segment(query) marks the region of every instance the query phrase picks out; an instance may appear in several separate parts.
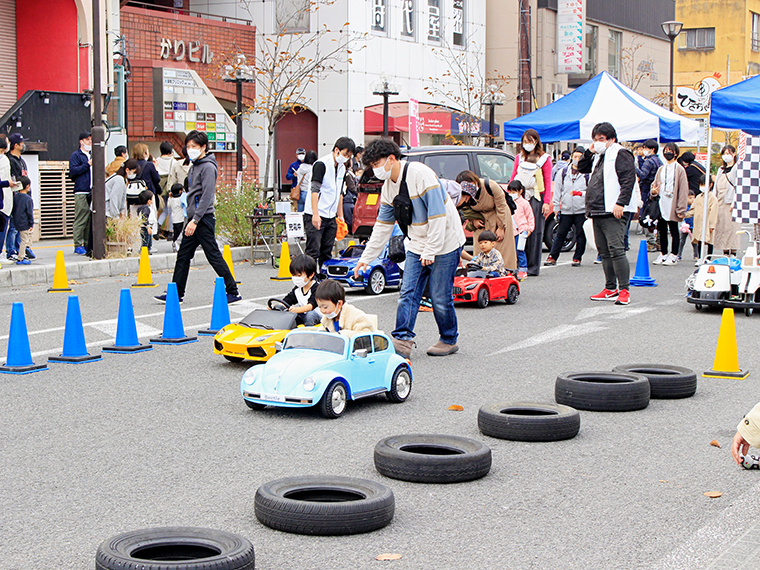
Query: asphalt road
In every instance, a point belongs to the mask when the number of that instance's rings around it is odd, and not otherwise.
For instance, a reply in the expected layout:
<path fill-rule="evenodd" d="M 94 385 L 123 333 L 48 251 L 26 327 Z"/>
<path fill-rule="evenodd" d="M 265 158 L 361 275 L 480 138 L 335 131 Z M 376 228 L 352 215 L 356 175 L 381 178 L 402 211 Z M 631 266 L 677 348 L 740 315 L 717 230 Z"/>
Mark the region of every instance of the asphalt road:
<path fill-rule="evenodd" d="M 243 535 L 253 541 L 259 569 L 376 568 L 376 555 L 391 551 L 404 557 L 385 566 L 414 569 L 562 569 L 701 568 L 709 559 L 671 564 L 675 552 L 728 513 L 736 512 L 760 491 L 758 472 L 743 471 L 730 460 L 730 442 L 740 417 L 760 399 L 760 315 L 736 317 L 740 365 L 753 371 L 747 381 L 700 379 L 696 396 L 686 400 L 653 400 L 646 410 L 618 414 L 583 412 L 580 435 L 566 442 L 533 444 L 492 439 L 479 433 L 476 421 L 479 406 L 498 401 L 553 402 L 555 377 L 562 371 L 607 370 L 618 364 L 645 362 L 677 364 L 702 372 L 712 366 L 720 322 L 719 312 L 697 312 L 683 300 L 683 280 L 694 270 L 690 261 L 675 267 L 651 267 L 658 288 L 634 288 L 628 308 L 587 300 L 603 286 L 602 270 L 589 255 L 581 268 L 569 267 L 570 255 L 563 253 L 559 264 L 524 282 L 516 306 L 459 307 L 460 353 L 440 360 L 425 356 L 424 349 L 438 340 L 432 313 L 419 314 L 412 395 L 406 403 L 394 405 L 381 398 L 350 404 L 345 416 L 332 422 L 306 410 L 248 410 L 239 395 L 239 381 L 245 368 L 212 355 L 210 338 L 181 347 L 156 346 L 150 353 L 105 356 L 102 362 L 84 365 L 52 365 L 49 371 L 23 376 L 0 375 L 0 567 L 8 570 L 93 568 L 97 544 L 116 533 L 145 527 L 188 525 L 223 529 Z M 259 525 L 252 508 L 256 487 L 273 478 L 325 473 L 366 478 L 389 484 L 396 496 L 396 516 L 389 527 L 365 535 L 326 538 L 284 534 Z M 384 478 L 374 470 L 371 451 L 381 437 L 402 433 L 437 433 L 468 436 L 488 443 L 494 453 L 491 474 L 475 482 L 450 485 L 413 484 Z M 4 355 L 12 301 L 23 300 L 32 349 L 38 362 L 61 350 L 67 296 L 47 293 L 42 285 L 0 290 L 0 352 Z M 97 279 L 75 285 L 92 350 L 113 340 L 119 289 L 135 281 L 133 277 Z M 240 264 L 235 267 L 245 304 L 233 307 L 233 319 L 290 289 L 288 284 L 269 281 L 273 269 Z M 188 332 L 208 325 L 214 273 L 209 268 L 192 269 L 182 314 Z M 141 335 L 160 332 L 163 307 L 151 300 L 163 288 L 131 291 Z M 378 314 L 382 330 L 393 330 L 396 292 L 374 298 L 352 291 L 349 299 L 367 312 Z M 716 556 L 728 535 L 712 535 Z M 705 491 L 722 491 L 722 498 L 707 499 Z M 163 287 L 171 273 L 153 275 Z M 452 403 L 464 406 L 462 413 L 446 410 Z"/>

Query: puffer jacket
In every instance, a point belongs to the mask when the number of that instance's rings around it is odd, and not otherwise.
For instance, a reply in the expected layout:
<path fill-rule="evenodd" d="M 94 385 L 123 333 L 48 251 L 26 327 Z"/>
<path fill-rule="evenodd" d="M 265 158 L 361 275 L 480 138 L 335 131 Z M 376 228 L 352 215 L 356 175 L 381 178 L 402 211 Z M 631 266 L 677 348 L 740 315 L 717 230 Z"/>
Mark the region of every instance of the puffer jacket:
<path fill-rule="evenodd" d="M 585 199 L 586 191 L 589 175 L 578 172 L 579 171 L 572 172 L 572 167 L 568 166 L 566 168 L 558 171 L 554 181 L 553 204 L 554 212 L 564 214 L 585 214 Z"/>

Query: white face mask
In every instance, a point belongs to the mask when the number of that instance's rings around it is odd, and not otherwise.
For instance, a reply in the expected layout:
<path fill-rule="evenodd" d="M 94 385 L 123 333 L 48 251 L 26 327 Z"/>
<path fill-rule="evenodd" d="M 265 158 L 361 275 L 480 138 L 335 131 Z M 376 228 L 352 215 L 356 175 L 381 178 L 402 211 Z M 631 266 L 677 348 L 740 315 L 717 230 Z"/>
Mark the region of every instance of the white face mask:
<path fill-rule="evenodd" d="M 338 316 L 339 312 L 340 311 L 336 309 L 336 310 L 330 313 L 324 314 L 322 315 L 328 319 L 334 319 Z"/>
<path fill-rule="evenodd" d="M 193 161 L 197 160 L 200 156 L 201 155 L 201 151 L 200 149 L 192 148 L 188 148 L 187 151 L 187 155 L 190 160 Z"/>
<path fill-rule="evenodd" d="M 90 152 L 92 147 L 90 146 L 92 145 L 83 145 L 83 148 L 84 152 Z"/>
<path fill-rule="evenodd" d="M 385 166 L 388 164 L 389 156 L 383 166 L 373 168 L 373 172 L 375 177 L 380 180 L 387 181 L 391 176 L 392 170 L 385 170 Z"/>
<path fill-rule="evenodd" d="M 338 164 L 344 164 L 348 161 L 348 157 L 344 156 L 340 153 L 336 155 L 335 159 Z"/>
<path fill-rule="evenodd" d="M 298 153 L 297 158 L 299 161 L 303 161 L 305 159 L 305 155 L 303 154 L 299 154 Z"/>
<path fill-rule="evenodd" d="M 300 276 L 292 276 L 292 280 L 295 286 L 301 288 L 303 288 L 306 284 L 308 282 L 307 278 Z"/>
<path fill-rule="evenodd" d="M 607 148 L 607 142 L 599 141 L 595 141 L 593 147 L 594 145 L 594 151 L 598 154 L 604 154 Z"/>
<path fill-rule="evenodd" d="M 522 146 L 523 150 L 524 150 L 528 153 L 532 152 L 535 148 L 536 145 L 533 143 L 524 143 Z"/>
<path fill-rule="evenodd" d="M 733 163 L 734 159 L 733 155 L 727 153 L 722 155 L 722 158 L 725 163 L 729 165 Z"/>
<path fill-rule="evenodd" d="M 136 177 L 136 173 L 128 173 L 127 176 L 128 179 L 131 180 L 135 179 Z"/>
<path fill-rule="evenodd" d="M 578 165 L 579 159 L 572 159 L 572 165 L 573 167 L 577 167 Z"/>

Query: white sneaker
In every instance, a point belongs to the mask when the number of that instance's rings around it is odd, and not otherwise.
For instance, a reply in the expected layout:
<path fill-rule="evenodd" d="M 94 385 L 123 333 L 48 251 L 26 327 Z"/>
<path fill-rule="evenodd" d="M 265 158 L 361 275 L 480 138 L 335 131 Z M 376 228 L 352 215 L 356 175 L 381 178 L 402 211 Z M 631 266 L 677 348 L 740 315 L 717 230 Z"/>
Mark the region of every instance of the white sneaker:
<path fill-rule="evenodd" d="M 677 258 L 678 257 L 673 254 L 668 254 L 662 263 L 662 265 L 672 266 L 677 264 Z"/>
<path fill-rule="evenodd" d="M 667 258 L 667 256 L 660 254 L 652 263 L 656 265 L 660 265 L 664 264 L 664 263 Z"/>

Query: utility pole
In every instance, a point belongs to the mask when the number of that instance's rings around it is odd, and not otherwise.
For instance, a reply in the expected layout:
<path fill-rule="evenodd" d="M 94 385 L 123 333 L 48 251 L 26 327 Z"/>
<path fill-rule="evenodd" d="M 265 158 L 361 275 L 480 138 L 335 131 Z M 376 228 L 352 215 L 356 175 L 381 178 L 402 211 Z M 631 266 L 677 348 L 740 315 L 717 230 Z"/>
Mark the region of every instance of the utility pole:
<path fill-rule="evenodd" d="M 102 123 L 102 115 L 103 103 L 101 87 L 101 0 L 92 0 L 93 24 L 93 90 L 92 105 L 93 115 L 92 120 L 93 124 L 91 132 L 93 144 L 91 173 L 92 189 L 91 195 L 92 203 L 92 216 L 91 220 L 93 241 L 93 249 L 92 254 L 94 259 L 105 259 L 106 224 L 105 207 L 105 129 Z"/>
<path fill-rule="evenodd" d="M 518 9 L 519 13 L 519 58 L 518 105 L 517 114 L 520 116 L 530 113 L 532 109 L 531 54 L 530 36 L 531 32 L 531 13 L 529 0 L 520 0 Z"/>

